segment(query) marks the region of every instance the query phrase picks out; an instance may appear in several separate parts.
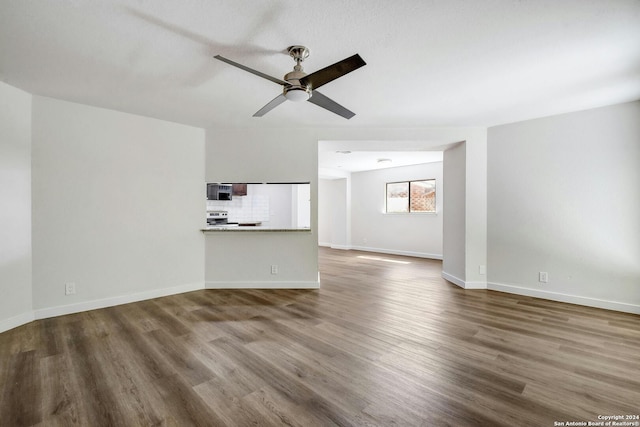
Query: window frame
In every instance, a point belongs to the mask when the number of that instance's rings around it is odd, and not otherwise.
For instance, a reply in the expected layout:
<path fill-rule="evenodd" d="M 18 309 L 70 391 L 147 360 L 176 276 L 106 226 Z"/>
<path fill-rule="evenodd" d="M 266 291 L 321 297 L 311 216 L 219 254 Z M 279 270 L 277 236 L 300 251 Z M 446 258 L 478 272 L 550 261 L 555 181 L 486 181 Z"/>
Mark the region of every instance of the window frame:
<path fill-rule="evenodd" d="M 438 210 L 437 209 L 437 182 L 436 178 L 429 178 L 425 179 L 417 179 L 397 181 L 385 182 L 384 191 L 384 209 L 383 213 L 390 215 L 405 215 L 409 214 L 414 215 L 436 215 Z M 434 211 L 411 211 L 411 184 L 417 182 L 425 182 L 428 181 L 433 181 L 434 195 Z M 408 183 L 407 211 L 403 212 L 388 212 L 388 188 L 389 184 L 401 184 L 404 183 Z"/>

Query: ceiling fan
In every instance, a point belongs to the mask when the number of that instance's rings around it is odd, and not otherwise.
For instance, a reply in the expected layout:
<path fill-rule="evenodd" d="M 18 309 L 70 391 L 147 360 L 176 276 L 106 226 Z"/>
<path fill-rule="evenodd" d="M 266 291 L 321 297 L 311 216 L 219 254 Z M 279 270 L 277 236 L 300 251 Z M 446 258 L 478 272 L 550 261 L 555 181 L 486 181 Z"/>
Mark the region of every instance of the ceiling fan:
<path fill-rule="evenodd" d="M 261 117 L 286 100 L 297 101 L 308 101 L 343 117 L 349 119 L 356 114 L 317 91 L 318 88 L 365 65 L 364 60 L 357 54 L 310 74 L 304 72 L 301 64 L 309 55 L 309 49 L 304 46 L 295 45 L 288 48 L 288 53 L 296 62 L 293 71 L 286 74 L 283 79 L 279 79 L 250 68 L 218 55 L 214 55 L 214 58 L 283 86 L 283 92 L 255 113 L 253 117 Z"/>

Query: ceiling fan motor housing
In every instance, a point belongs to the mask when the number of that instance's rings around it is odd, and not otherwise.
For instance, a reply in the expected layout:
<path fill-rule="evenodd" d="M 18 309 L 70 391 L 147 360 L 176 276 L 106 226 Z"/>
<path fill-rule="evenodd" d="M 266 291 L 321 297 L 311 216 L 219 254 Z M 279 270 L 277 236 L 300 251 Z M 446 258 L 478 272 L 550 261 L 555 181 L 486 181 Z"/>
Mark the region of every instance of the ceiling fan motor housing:
<path fill-rule="evenodd" d="M 283 87 L 283 94 L 288 100 L 295 101 L 307 101 L 311 96 L 311 89 L 307 86 L 301 85 L 299 80 L 307 75 L 298 64 L 293 71 L 288 73 L 284 76 L 284 80 L 291 84 Z"/>

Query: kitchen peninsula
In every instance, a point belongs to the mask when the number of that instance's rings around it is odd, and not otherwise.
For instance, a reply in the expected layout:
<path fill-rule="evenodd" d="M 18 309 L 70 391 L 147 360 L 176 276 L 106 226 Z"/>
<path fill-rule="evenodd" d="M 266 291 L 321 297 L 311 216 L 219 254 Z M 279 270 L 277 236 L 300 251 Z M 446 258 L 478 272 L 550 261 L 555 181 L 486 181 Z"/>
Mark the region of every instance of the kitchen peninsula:
<path fill-rule="evenodd" d="M 311 232 L 311 228 L 281 228 L 265 226 L 237 226 L 233 227 L 227 226 L 210 226 L 200 230 L 204 233 L 221 232 L 225 233 L 242 232 Z"/>
<path fill-rule="evenodd" d="M 317 289 L 320 285 L 317 267 L 317 237 L 311 228 L 280 228 L 268 226 L 209 226 L 201 229 L 205 246 L 205 289 L 249 288 L 260 289 Z"/>
<path fill-rule="evenodd" d="M 201 230 L 205 246 L 205 289 L 247 288 L 274 289 L 317 289 L 320 285 L 317 264 L 317 236 L 311 225 L 310 183 L 279 183 L 257 184 L 247 183 L 240 191 L 233 190 L 238 184 L 221 182 L 217 184 L 207 183 L 206 222 L 204 215 Z"/>

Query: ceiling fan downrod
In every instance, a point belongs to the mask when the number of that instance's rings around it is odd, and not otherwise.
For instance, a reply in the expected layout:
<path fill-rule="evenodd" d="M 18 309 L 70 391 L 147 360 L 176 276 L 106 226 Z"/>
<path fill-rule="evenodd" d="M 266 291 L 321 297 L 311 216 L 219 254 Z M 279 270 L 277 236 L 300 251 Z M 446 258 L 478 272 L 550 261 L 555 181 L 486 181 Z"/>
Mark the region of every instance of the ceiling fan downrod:
<path fill-rule="evenodd" d="M 283 77 L 291 85 L 283 87 L 283 95 L 289 100 L 297 102 L 309 100 L 312 95 L 311 89 L 306 85 L 302 85 L 299 80 L 307 75 L 305 74 L 301 62 L 309 56 L 309 49 L 304 46 L 295 45 L 288 48 L 289 55 L 296 61 L 296 65 L 294 67 L 294 71 L 288 73 Z"/>
<path fill-rule="evenodd" d="M 300 63 L 304 61 L 308 57 L 310 52 L 308 48 L 304 46 L 299 45 L 289 46 L 288 51 L 289 55 L 295 60 L 297 65 L 293 68 L 297 71 L 301 71 L 302 69 Z M 296 69 L 300 66 L 300 70 Z"/>

